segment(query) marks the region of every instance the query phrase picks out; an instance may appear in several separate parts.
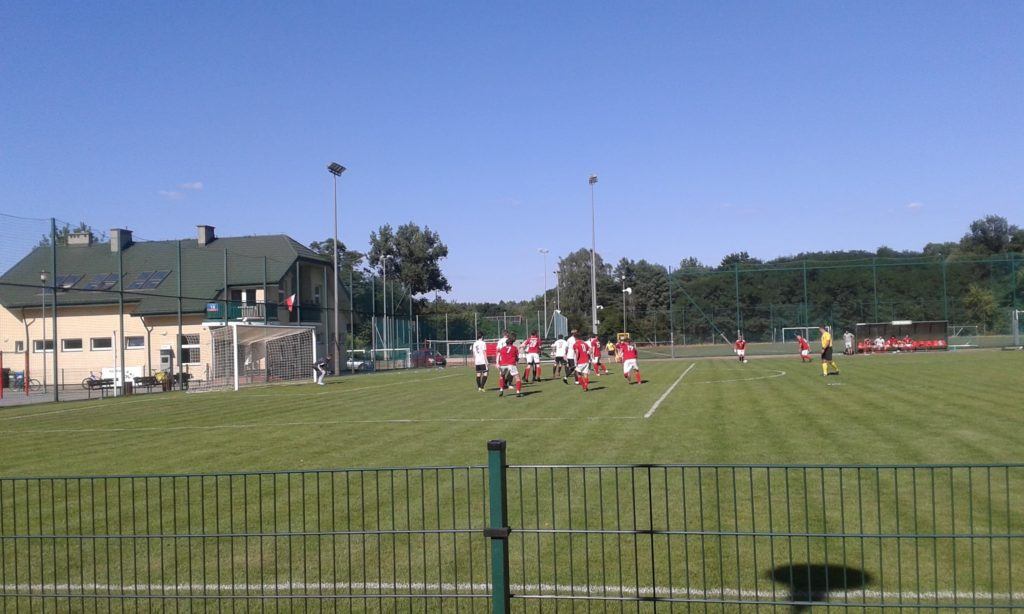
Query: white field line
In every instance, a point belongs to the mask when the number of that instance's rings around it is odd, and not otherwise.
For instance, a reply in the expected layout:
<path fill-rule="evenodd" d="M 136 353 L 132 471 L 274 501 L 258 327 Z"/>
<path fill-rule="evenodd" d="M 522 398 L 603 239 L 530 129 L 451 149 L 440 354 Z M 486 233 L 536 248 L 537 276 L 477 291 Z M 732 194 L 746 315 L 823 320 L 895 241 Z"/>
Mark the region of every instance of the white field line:
<path fill-rule="evenodd" d="M 753 377 L 730 379 L 695 381 L 687 381 L 686 384 L 705 384 L 724 383 L 761 380 L 781 377 L 787 375 L 786 371 L 780 370 L 769 370 L 775 372 L 768 375 Z"/>
<path fill-rule="evenodd" d="M 682 380 L 696 365 L 696 363 L 692 363 L 677 379 L 655 402 L 647 412 L 643 416 L 643 418 L 647 419 L 653 416 L 659 406 Z"/>
<path fill-rule="evenodd" d="M 415 379 L 370 386 L 365 386 L 353 388 L 347 388 L 343 387 L 337 388 L 338 384 L 332 384 L 330 390 L 325 390 L 314 392 L 300 393 L 290 392 L 288 398 L 299 397 L 331 395 L 347 392 L 353 392 L 365 390 L 374 390 L 389 387 L 445 379 L 458 376 L 458 372 L 453 374 Z M 255 397 L 265 397 L 282 398 L 281 394 L 246 394 L 246 398 Z M 231 391 L 210 391 L 213 392 L 233 392 Z M 260 389 L 267 389 L 267 386 L 261 386 Z"/>
<path fill-rule="evenodd" d="M 50 593 L 78 595 L 128 595 L 211 596 L 249 595 L 253 597 L 294 594 L 321 595 L 336 595 L 354 591 L 371 591 L 394 594 L 398 591 L 406 591 L 405 595 L 428 597 L 434 594 L 475 594 L 488 597 L 492 586 L 488 583 L 353 582 L 283 582 L 279 583 L 188 583 L 166 584 L 153 583 L 119 584 L 24 583 L 0 585 L 4 593 L 32 594 L 37 597 Z M 772 588 L 769 580 L 764 581 L 770 587 L 758 590 L 727 587 L 653 586 L 558 584 L 514 584 L 510 586 L 512 593 L 524 597 L 530 595 L 592 597 L 612 596 L 645 597 L 656 595 L 663 597 L 713 599 L 733 599 L 790 601 L 789 589 L 780 586 Z M 888 604 L 913 606 L 919 601 L 923 603 L 976 601 L 983 607 L 986 602 L 1000 604 L 1024 601 L 1024 592 L 1000 593 L 945 590 L 933 591 L 882 591 L 863 589 L 837 590 L 829 591 L 828 596 L 834 606 L 837 599 L 884 602 Z"/>

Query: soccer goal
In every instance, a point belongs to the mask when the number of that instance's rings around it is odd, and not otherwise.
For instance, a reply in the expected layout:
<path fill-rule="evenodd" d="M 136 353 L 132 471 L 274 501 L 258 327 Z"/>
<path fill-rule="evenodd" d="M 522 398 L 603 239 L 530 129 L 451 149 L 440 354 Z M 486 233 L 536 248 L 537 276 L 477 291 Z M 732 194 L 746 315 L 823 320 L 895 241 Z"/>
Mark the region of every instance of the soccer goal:
<path fill-rule="evenodd" d="M 189 389 L 196 392 L 231 389 L 238 390 L 241 386 L 303 381 L 315 381 L 313 366 L 316 360 L 316 344 L 315 331 L 313 327 L 231 322 L 226 326 L 220 326 L 211 330 L 212 347 L 208 378 L 203 385 Z"/>
<path fill-rule="evenodd" d="M 948 327 L 948 343 L 950 349 L 971 348 L 978 347 L 979 326 L 975 325 L 953 325 L 951 323 Z"/>
<path fill-rule="evenodd" d="M 1024 337 L 1024 332 L 1022 332 L 1022 326 L 1024 326 L 1024 310 L 1013 310 L 1011 316 L 1011 320 L 1013 341 L 1012 344 L 1014 348 L 1020 349 L 1024 349 L 1024 342 L 1022 342 L 1022 337 Z"/>
<path fill-rule="evenodd" d="M 816 341 L 820 339 L 820 332 L 817 326 L 806 326 L 802 327 L 785 327 L 781 329 L 781 337 L 780 341 L 783 343 L 791 343 L 795 342 L 798 335 L 811 342 Z"/>

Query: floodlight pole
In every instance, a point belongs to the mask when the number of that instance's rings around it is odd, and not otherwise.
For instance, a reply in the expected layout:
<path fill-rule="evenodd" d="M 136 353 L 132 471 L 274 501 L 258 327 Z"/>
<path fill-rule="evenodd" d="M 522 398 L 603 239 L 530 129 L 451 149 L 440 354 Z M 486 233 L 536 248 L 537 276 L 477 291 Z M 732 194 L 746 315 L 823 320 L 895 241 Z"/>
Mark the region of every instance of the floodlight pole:
<path fill-rule="evenodd" d="M 547 286 L 547 256 L 550 250 L 545 248 L 539 248 L 538 251 L 543 257 L 544 265 L 544 292 L 543 296 L 544 312 L 543 336 L 547 337 L 548 333 Z"/>
<path fill-rule="evenodd" d="M 383 270 L 383 280 L 382 287 L 383 295 L 382 299 L 383 319 L 383 326 L 384 360 L 388 362 L 388 349 L 389 343 L 388 339 L 387 300 L 387 269 L 386 265 L 387 259 L 386 253 L 382 258 Z"/>
<path fill-rule="evenodd" d="M 592 332 L 595 336 L 598 330 L 596 292 L 596 217 L 594 199 L 594 186 L 597 182 L 598 178 L 596 174 L 591 174 L 588 180 L 591 190 L 592 226 L 591 274 L 592 322 Z"/>
<path fill-rule="evenodd" d="M 622 287 L 621 291 L 622 295 L 623 313 L 623 326 L 622 331 L 623 333 L 627 332 L 626 298 L 625 276 L 624 273 L 620 278 L 621 283 Z"/>
<path fill-rule="evenodd" d="M 333 248 L 334 298 L 333 302 L 334 320 L 334 375 L 340 375 L 341 348 L 339 322 L 339 299 L 338 244 L 338 217 L 337 194 L 337 180 L 346 168 L 336 163 L 331 163 L 327 168 L 334 178 L 334 235 Z"/>
<path fill-rule="evenodd" d="M 43 386 L 44 394 L 47 386 L 47 367 L 45 346 L 46 336 L 46 285 L 48 277 L 48 271 L 44 270 L 40 272 L 41 290 L 41 311 L 42 333 L 42 347 L 41 351 L 42 355 L 43 366 L 42 370 Z"/>

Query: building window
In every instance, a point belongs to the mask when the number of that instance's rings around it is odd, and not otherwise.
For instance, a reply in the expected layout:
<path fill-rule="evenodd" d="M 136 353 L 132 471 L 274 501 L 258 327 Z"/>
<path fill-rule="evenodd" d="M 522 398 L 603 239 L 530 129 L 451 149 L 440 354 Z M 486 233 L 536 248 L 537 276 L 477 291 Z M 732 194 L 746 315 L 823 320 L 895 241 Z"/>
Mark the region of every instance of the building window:
<path fill-rule="evenodd" d="M 125 339 L 127 349 L 145 349 L 145 336 L 127 336 Z"/>
<path fill-rule="evenodd" d="M 319 306 L 321 303 L 322 291 L 322 287 L 318 285 L 314 289 L 314 304 Z"/>
<path fill-rule="evenodd" d="M 181 336 L 181 364 L 200 364 L 201 360 L 200 338 L 199 334 L 185 334 Z"/>
<path fill-rule="evenodd" d="M 24 341 L 15 341 L 15 352 L 20 353 L 25 351 L 25 348 Z"/>
<path fill-rule="evenodd" d="M 52 339 L 45 340 L 33 340 L 33 353 L 52 353 L 54 349 L 54 343 Z M 44 343 L 45 345 L 45 351 L 44 348 Z"/>
<path fill-rule="evenodd" d="M 112 338 L 108 337 L 102 337 L 98 338 L 90 338 L 90 349 L 93 351 L 108 351 L 112 350 L 113 346 Z"/>
<path fill-rule="evenodd" d="M 79 338 L 75 339 L 62 339 L 61 345 L 63 352 L 81 352 L 83 349 L 83 340 Z"/>

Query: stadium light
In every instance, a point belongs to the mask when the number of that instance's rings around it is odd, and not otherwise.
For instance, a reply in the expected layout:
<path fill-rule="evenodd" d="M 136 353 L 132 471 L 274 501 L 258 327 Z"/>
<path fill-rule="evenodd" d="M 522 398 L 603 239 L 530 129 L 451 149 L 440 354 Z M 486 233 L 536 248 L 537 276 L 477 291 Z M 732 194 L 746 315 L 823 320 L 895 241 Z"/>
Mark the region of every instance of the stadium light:
<path fill-rule="evenodd" d="M 592 334 L 597 335 L 597 320 L 596 285 L 596 219 L 594 199 L 594 186 L 598 180 L 597 175 L 592 173 L 588 179 L 591 190 L 592 220 L 592 239 L 591 262 L 591 283 L 592 305 Z"/>
<path fill-rule="evenodd" d="M 48 280 L 48 273 L 45 269 L 40 272 L 41 292 L 41 311 L 42 333 L 42 345 L 41 349 L 43 368 L 43 385 L 45 394 L 47 373 L 46 364 L 46 353 L 45 349 L 46 333 L 46 284 Z M 25 380 L 29 380 L 27 374 Z"/>
<path fill-rule="evenodd" d="M 544 264 L 544 322 L 543 333 L 544 337 L 547 337 L 548 329 L 547 298 L 547 256 L 551 250 L 544 248 L 538 248 L 538 252 L 543 256 Z"/>
<path fill-rule="evenodd" d="M 328 164 L 327 169 L 334 177 L 334 239 L 333 252 L 334 296 L 333 300 L 334 306 L 334 363 L 333 367 L 335 376 L 340 375 L 341 347 L 339 325 L 339 299 L 338 244 L 338 218 L 337 195 L 337 180 L 347 168 L 335 162 Z M 351 312 L 348 317 L 352 318 Z"/>

